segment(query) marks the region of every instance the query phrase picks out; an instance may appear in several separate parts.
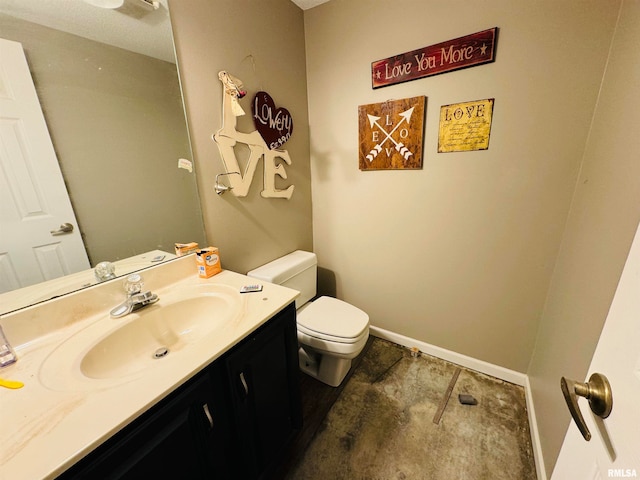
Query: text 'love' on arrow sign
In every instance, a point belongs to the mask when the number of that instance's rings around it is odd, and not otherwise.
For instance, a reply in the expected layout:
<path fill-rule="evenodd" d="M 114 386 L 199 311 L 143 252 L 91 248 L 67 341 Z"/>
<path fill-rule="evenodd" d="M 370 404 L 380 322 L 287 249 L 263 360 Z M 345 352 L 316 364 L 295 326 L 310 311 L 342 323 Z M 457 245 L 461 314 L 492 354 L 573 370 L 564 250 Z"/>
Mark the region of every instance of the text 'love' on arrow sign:
<path fill-rule="evenodd" d="M 359 170 L 404 169 L 422 169 L 422 151 L 426 97 L 420 96 L 411 98 L 359 106 Z"/>
<path fill-rule="evenodd" d="M 293 124 L 291 115 L 286 108 L 276 108 L 275 103 L 269 94 L 261 91 L 255 95 L 252 105 L 252 113 L 255 127 L 270 150 L 278 149 L 291 137 L 293 129 Z"/>

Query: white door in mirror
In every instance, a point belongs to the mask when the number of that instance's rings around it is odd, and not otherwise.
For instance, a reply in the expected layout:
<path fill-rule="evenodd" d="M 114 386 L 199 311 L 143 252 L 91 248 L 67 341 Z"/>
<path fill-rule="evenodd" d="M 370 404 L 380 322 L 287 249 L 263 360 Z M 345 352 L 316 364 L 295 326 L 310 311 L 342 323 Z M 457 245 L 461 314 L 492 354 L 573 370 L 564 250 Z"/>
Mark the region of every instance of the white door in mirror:
<path fill-rule="evenodd" d="M 21 44 L 16 42 L 0 39 L 0 146 L 0 186 L 0 252 L 7 252 L 0 262 L 0 293 L 90 268 L 87 256 L 52 143 Z"/>

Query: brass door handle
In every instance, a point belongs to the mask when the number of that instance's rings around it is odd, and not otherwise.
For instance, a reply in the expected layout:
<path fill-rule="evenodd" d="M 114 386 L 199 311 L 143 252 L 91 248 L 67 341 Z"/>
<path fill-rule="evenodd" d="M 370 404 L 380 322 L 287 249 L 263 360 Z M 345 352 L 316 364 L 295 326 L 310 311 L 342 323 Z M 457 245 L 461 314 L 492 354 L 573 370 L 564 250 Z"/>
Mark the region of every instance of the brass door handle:
<path fill-rule="evenodd" d="M 591 434 L 585 422 L 578 405 L 577 397 L 581 396 L 588 399 L 592 412 L 602 418 L 607 418 L 611 412 L 613 404 L 611 387 L 607 378 L 603 374 L 598 373 L 594 373 L 585 384 L 561 377 L 561 387 L 564 397 L 573 419 L 585 440 L 589 441 L 591 438 Z"/>

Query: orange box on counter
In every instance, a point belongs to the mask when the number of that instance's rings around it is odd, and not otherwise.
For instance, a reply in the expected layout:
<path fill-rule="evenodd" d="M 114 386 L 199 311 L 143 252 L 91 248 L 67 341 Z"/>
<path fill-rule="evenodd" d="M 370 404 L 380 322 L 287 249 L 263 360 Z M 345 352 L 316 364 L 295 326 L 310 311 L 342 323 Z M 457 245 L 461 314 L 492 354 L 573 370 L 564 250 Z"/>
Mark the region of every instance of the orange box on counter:
<path fill-rule="evenodd" d="M 222 271 L 218 248 L 214 247 L 208 247 L 196 251 L 196 260 L 198 268 L 198 274 L 200 278 L 208 278 Z"/>

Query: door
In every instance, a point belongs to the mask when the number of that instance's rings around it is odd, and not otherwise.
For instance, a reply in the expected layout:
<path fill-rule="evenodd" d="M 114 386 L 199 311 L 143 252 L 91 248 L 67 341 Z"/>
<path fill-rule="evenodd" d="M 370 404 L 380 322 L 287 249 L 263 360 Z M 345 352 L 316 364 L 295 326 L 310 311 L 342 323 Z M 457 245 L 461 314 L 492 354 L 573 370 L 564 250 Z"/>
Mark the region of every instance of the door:
<path fill-rule="evenodd" d="M 0 293 L 90 268 L 88 259 L 35 89 L 21 44 L 16 42 L 0 39 Z"/>
<path fill-rule="evenodd" d="M 582 398 L 579 402 L 583 416 L 592 436 L 589 442 L 585 441 L 573 421 L 569 427 L 551 480 L 583 479 L 588 480 L 615 478 L 640 478 L 640 230 L 639 226 L 590 366 L 588 377 L 595 372 L 603 373 L 609 380 L 613 397 L 613 407 L 609 417 L 603 420 L 592 414 L 587 402 Z"/>

